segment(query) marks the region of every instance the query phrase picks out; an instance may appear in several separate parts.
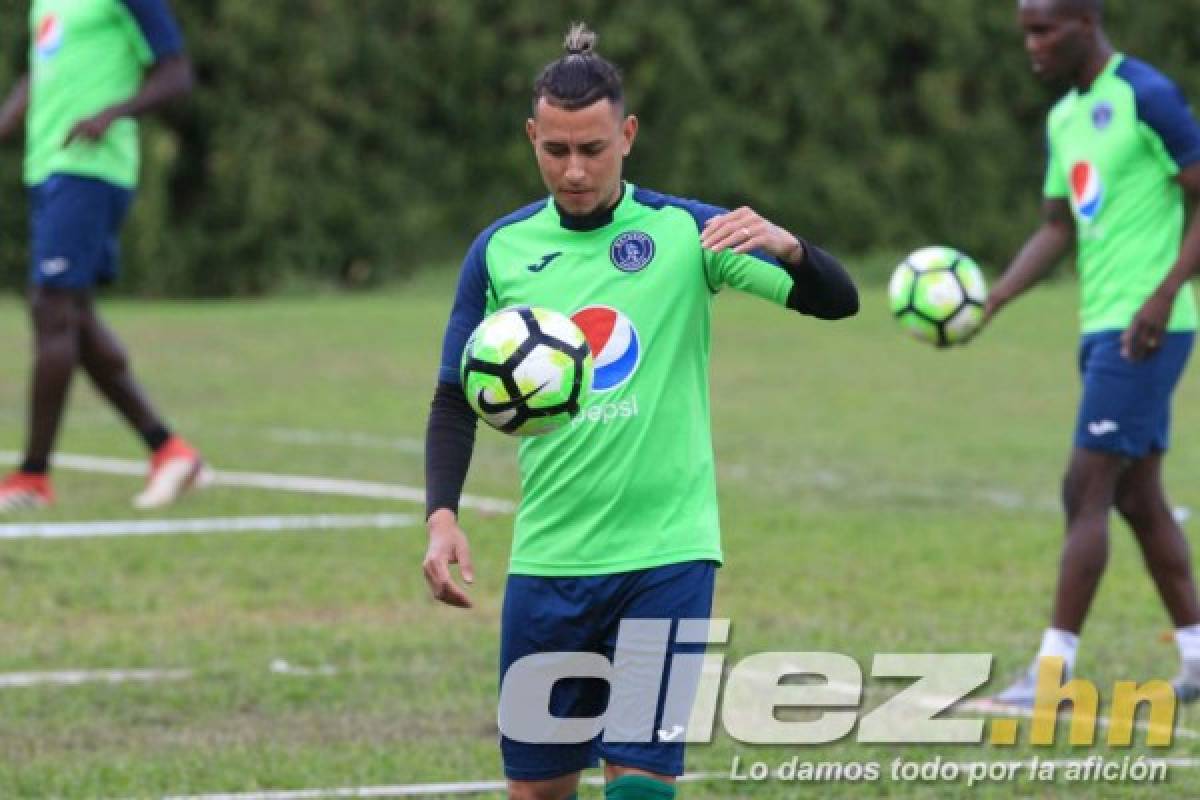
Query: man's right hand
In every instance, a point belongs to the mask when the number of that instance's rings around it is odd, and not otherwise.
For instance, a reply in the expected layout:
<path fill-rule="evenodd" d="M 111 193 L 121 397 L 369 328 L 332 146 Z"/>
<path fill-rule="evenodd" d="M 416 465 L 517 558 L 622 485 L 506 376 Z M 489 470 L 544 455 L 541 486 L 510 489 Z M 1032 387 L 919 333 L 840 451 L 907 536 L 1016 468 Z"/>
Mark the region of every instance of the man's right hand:
<path fill-rule="evenodd" d="M 455 583 L 451 576 L 450 564 L 458 564 L 463 580 L 470 585 L 474 578 L 467 537 L 458 524 L 456 514 L 448 509 L 438 509 L 428 519 L 429 545 L 423 564 L 424 576 L 434 598 L 449 605 L 462 608 L 472 608 L 472 603 L 464 588 Z"/>

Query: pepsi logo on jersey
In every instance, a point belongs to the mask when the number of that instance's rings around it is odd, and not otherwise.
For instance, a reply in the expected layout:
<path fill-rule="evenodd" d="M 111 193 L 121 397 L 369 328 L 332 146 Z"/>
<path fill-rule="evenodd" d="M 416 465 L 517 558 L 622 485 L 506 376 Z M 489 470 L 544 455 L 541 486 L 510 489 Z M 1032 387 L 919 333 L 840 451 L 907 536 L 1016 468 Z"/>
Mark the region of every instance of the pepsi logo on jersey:
<path fill-rule="evenodd" d="M 635 326 L 627 315 L 610 306 L 595 305 L 586 307 L 572 314 L 572 319 L 584 334 L 593 353 L 594 363 L 593 391 L 606 392 L 617 388 L 627 382 L 635 372 L 640 360 L 642 345 Z"/>
<path fill-rule="evenodd" d="M 1089 224 L 1095 221 L 1101 209 L 1104 198 L 1104 186 L 1098 169 L 1089 161 L 1078 161 L 1072 167 L 1070 173 L 1070 187 L 1072 202 L 1081 220 Z"/>
<path fill-rule="evenodd" d="M 631 319 L 624 313 L 610 306 L 590 305 L 574 313 L 572 319 L 585 335 L 593 355 L 594 363 L 592 391 L 598 394 L 611 392 L 627 383 L 635 373 L 640 362 L 644 345 Z M 577 424 L 585 421 L 607 423 L 615 420 L 639 416 L 637 396 L 631 396 L 618 401 L 594 403 L 583 409 L 572 423 Z"/>
<path fill-rule="evenodd" d="M 61 48 L 64 36 L 63 24 L 59 16 L 53 13 L 44 16 L 38 24 L 35 39 L 35 52 L 39 58 L 46 59 L 55 55 Z"/>

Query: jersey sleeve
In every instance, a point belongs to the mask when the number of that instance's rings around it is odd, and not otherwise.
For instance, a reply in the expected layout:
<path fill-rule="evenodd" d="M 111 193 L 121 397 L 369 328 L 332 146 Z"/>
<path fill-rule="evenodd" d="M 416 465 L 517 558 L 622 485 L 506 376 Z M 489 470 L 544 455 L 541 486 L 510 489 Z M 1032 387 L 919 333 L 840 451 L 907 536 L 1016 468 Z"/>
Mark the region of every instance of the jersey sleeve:
<path fill-rule="evenodd" d="M 726 286 L 763 298 L 781 306 L 786 306 L 794 281 L 787 271 L 772 258 L 762 253 L 739 254 L 729 248 L 720 252 L 705 250 L 706 272 L 710 277 L 710 285 L 717 290 Z"/>
<path fill-rule="evenodd" d="M 459 368 L 467 340 L 486 314 L 489 282 L 486 261 L 486 248 L 490 237 L 485 233 L 475 240 L 464 259 L 449 320 L 444 335 L 438 380 L 443 383 L 460 384 Z"/>
<path fill-rule="evenodd" d="M 1068 198 L 1069 194 L 1069 188 L 1066 174 L 1055 152 L 1051 136 L 1047 127 L 1045 143 L 1046 159 L 1046 166 L 1042 193 L 1045 198 L 1054 199 Z"/>
<path fill-rule="evenodd" d="M 182 33 L 174 15 L 165 0 L 119 0 L 130 20 L 140 58 L 144 64 L 155 63 L 169 57 L 182 53 L 184 48 Z"/>
<path fill-rule="evenodd" d="M 706 281 L 710 290 L 715 294 L 726 286 L 758 296 L 782 306 L 786 304 L 794 282 L 792 278 L 779 263 L 760 250 L 750 254 L 739 254 L 730 249 L 718 252 L 702 248 L 702 255 Z M 714 217 L 727 213 L 726 209 L 692 200 L 672 198 L 672 203 L 687 211 L 696 222 L 698 233 L 702 232 L 707 222 Z"/>
<path fill-rule="evenodd" d="M 1172 174 L 1200 160 L 1200 127 L 1181 90 L 1173 83 L 1164 77 L 1159 80 L 1135 86 L 1138 118 L 1145 126 L 1153 148 Z"/>

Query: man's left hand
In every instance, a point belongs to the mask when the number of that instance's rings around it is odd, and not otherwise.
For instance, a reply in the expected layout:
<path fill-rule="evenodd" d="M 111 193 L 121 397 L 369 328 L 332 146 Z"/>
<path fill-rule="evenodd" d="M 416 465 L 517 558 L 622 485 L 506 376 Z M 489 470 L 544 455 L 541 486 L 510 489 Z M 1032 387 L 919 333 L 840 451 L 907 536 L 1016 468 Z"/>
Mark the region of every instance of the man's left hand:
<path fill-rule="evenodd" d="M 800 264 L 805 258 L 804 247 L 797 237 L 766 219 L 748 207 L 741 208 L 709 219 L 701 234 L 701 245 L 717 253 L 730 248 L 735 252 L 744 254 L 757 249 L 761 249 L 778 260 L 794 265 Z"/>
<path fill-rule="evenodd" d="M 104 136 L 108 129 L 117 117 L 107 109 L 91 117 L 80 121 L 72 127 L 65 140 L 63 146 L 68 146 L 76 139 L 93 142 L 97 141 Z"/>
<path fill-rule="evenodd" d="M 1145 302 L 1139 310 L 1128 328 L 1122 333 L 1121 342 L 1122 356 L 1129 360 L 1139 361 L 1156 351 L 1161 345 L 1174 302 L 1174 295 L 1156 291 Z"/>

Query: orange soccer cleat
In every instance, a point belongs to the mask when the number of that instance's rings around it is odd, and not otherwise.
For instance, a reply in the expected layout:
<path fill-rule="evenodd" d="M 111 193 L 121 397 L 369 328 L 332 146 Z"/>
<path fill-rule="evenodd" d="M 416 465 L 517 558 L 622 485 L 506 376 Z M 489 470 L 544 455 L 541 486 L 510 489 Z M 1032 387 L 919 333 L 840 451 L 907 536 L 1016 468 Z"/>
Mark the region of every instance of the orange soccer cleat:
<path fill-rule="evenodd" d="M 13 472 L 0 482 L 0 514 L 17 510 L 43 508 L 54 503 L 54 493 L 48 476 L 44 474 Z"/>
<path fill-rule="evenodd" d="M 210 473 L 197 450 L 179 436 L 173 436 L 151 455 L 150 468 L 145 489 L 133 499 L 133 507 L 144 510 L 162 507 L 174 502 L 189 489 L 203 487 L 211 478 Z"/>

